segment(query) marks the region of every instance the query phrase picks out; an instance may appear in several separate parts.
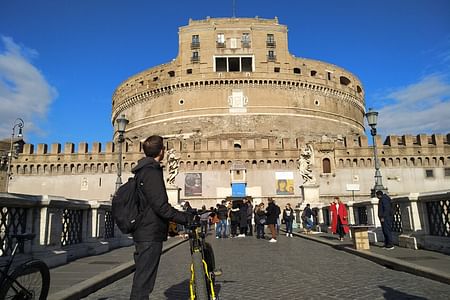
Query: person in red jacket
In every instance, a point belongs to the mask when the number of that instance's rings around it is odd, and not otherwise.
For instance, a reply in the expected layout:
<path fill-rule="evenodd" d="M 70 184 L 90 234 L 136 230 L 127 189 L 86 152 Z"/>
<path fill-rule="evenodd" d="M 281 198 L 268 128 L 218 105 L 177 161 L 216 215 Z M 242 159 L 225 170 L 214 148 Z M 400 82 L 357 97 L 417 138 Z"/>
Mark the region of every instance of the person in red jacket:
<path fill-rule="evenodd" d="M 331 215 L 331 229 L 334 234 L 339 234 L 339 240 L 343 242 L 345 234 L 347 234 L 349 230 L 348 223 L 348 215 L 347 210 L 344 203 L 336 196 L 333 202 L 330 207 Z"/>

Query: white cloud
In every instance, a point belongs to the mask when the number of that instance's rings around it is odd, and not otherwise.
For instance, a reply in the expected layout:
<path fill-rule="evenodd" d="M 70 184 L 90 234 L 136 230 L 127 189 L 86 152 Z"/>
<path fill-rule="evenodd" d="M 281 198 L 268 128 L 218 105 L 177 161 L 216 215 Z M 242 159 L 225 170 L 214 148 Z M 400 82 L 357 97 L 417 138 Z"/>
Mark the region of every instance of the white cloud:
<path fill-rule="evenodd" d="M 31 63 L 31 59 L 38 56 L 37 51 L 22 47 L 15 43 L 12 38 L 0 36 L 1 41 L 4 47 L 4 51 L 0 49 L 0 138 L 10 137 L 15 118 L 22 118 L 25 122 L 26 130 L 24 133 L 32 131 L 35 132 L 43 131 L 33 123 L 38 119 L 45 119 L 50 105 L 57 95 L 57 90 L 48 83 L 40 71 Z"/>
<path fill-rule="evenodd" d="M 379 109 L 379 119 L 377 128 L 382 135 L 397 134 L 397 135 L 426 133 L 429 134 L 435 133 L 444 134 L 450 133 L 450 83 L 445 76 L 438 74 L 432 74 L 422 79 L 418 82 L 396 90 L 388 94 L 385 98 L 391 100 L 390 103 Z"/>

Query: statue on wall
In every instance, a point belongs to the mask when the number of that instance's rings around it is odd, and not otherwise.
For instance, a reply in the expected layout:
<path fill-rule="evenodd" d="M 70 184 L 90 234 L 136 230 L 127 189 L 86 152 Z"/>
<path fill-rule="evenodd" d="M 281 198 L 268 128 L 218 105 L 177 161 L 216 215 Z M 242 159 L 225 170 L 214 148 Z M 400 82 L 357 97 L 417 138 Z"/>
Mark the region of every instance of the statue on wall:
<path fill-rule="evenodd" d="M 179 162 L 180 158 L 176 156 L 176 150 L 172 148 L 173 149 L 168 150 L 167 154 L 168 166 L 168 172 L 169 174 L 166 180 L 168 184 L 174 185 L 175 177 L 178 175 L 179 171 Z"/>
<path fill-rule="evenodd" d="M 301 175 L 303 179 L 303 184 L 310 183 L 312 184 L 315 183 L 315 179 L 312 173 L 312 164 L 314 160 L 314 152 L 313 148 L 311 144 L 306 144 L 305 148 L 302 149 L 298 161 L 298 168 Z"/>

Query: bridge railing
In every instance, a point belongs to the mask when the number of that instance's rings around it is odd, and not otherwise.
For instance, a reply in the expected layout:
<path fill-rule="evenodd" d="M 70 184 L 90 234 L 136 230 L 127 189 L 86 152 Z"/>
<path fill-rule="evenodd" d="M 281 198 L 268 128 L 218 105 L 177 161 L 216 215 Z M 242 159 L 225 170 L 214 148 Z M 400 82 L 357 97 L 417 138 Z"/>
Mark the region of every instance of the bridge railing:
<path fill-rule="evenodd" d="M 19 251 L 18 260 L 24 259 L 30 256 L 37 257 L 43 260 L 50 266 L 59 265 L 80 257 L 102 253 L 118 247 L 132 244 L 130 237 L 121 233 L 114 224 L 111 213 L 111 206 L 109 201 L 94 201 L 67 199 L 62 197 L 43 195 L 38 196 L 17 194 L 0 193 L 0 261 L 6 259 L 10 254 L 16 242 L 10 235 L 21 233 L 35 233 L 36 237 L 31 241 L 26 243 Z"/>
<path fill-rule="evenodd" d="M 413 193 L 403 196 L 392 197 L 393 221 L 393 233 L 394 241 L 401 246 L 412 248 L 421 248 L 440 251 L 446 253 L 450 253 L 450 190 L 445 191 L 422 193 Z M 360 202 L 347 202 L 349 221 L 350 224 L 365 224 L 372 225 L 373 229 L 369 233 L 369 239 L 373 242 L 383 241 L 383 237 L 381 229 L 381 224 L 378 218 L 378 199 L 375 198 Z M 318 206 L 319 212 L 329 213 L 329 206 Z M 324 216 L 322 223 L 321 229 L 326 231 L 329 227 Z"/>

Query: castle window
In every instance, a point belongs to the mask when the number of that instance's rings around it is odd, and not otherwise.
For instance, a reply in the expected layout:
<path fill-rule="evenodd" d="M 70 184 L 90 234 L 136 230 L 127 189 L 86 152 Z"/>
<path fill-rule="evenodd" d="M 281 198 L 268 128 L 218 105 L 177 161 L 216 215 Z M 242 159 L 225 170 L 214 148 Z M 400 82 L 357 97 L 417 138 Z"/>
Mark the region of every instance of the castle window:
<path fill-rule="evenodd" d="M 313 70 L 312 69 L 310 73 L 312 77 L 315 77 L 317 75 L 317 71 Z"/>
<path fill-rule="evenodd" d="M 219 33 L 218 35 L 217 33 L 217 38 L 216 42 L 217 48 L 224 48 L 225 46 L 225 38 L 223 33 Z"/>
<path fill-rule="evenodd" d="M 192 74 L 192 69 L 187 69 L 186 72 L 188 74 Z"/>
<path fill-rule="evenodd" d="M 192 35 L 191 48 L 192 49 L 199 49 L 200 47 L 200 42 L 199 35 Z"/>
<path fill-rule="evenodd" d="M 446 177 L 450 177 L 450 168 L 444 168 L 444 176 Z"/>
<path fill-rule="evenodd" d="M 169 71 L 168 73 L 169 77 L 174 77 L 175 75 L 175 71 Z"/>
<path fill-rule="evenodd" d="M 327 79 L 330 80 L 331 80 L 332 77 L 331 76 L 332 73 L 328 71 L 327 72 Z"/>
<path fill-rule="evenodd" d="M 251 57 L 242 57 L 241 59 L 241 63 L 242 71 L 245 72 L 252 72 L 252 63 L 253 61 Z"/>
<path fill-rule="evenodd" d="M 230 57 L 229 59 L 228 57 L 228 62 L 229 72 L 239 72 L 240 70 L 240 59 L 236 57 Z"/>
<path fill-rule="evenodd" d="M 330 172 L 331 174 L 331 166 L 330 159 L 328 158 L 324 158 L 322 161 L 323 173 L 329 174 Z"/>
<path fill-rule="evenodd" d="M 275 61 L 276 59 L 275 51 L 273 50 L 268 50 L 267 59 L 269 61 Z"/>
<path fill-rule="evenodd" d="M 425 172 L 425 177 L 428 178 L 434 178 L 434 170 L 432 169 L 426 169 Z"/>
<path fill-rule="evenodd" d="M 293 71 L 294 74 L 301 74 L 301 72 L 300 68 L 294 68 Z"/>
<path fill-rule="evenodd" d="M 242 48 L 250 48 L 250 33 L 244 33 L 243 32 L 241 41 L 242 43 Z"/>
<path fill-rule="evenodd" d="M 193 51 L 192 53 L 191 62 L 194 63 L 198 63 L 200 60 L 199 52 L 197 51 Z"/>
<path fill-rule="evenodd" d="M 251 57 L 215 57 L 215 72 L 252 72 L 253 70 L 253 58 Z"/>
<path fill-rule="evenodd" d="M 280 68 L 279 67 L 275 67 L 274 70 L 274 72 L 279 73 L 280 72 Z"/>
<path fill-rule="evenodd" d="M 346 77 L 344 76 L 340 76 L 340 84 L 346 86 L 348 86 L 349 85 L 351 81 Z"/>
<path fill-rule="evenodd" d="M 267 34 L 266 45 L 268 47 L 275 47 L 276 45 L 275 38 L 274 40 L 274 35 L 272 34 Z"/>
<path fill-rule="evenodd" d="M 362 93 L 362 89 L 358 84 L 357 89 L 358 94 L 359 93 Z"/>

